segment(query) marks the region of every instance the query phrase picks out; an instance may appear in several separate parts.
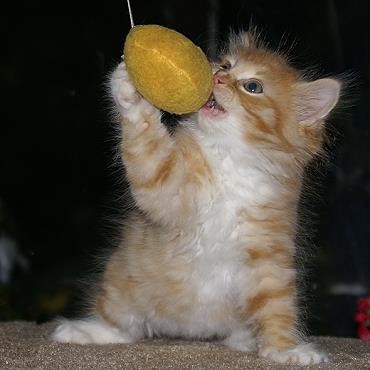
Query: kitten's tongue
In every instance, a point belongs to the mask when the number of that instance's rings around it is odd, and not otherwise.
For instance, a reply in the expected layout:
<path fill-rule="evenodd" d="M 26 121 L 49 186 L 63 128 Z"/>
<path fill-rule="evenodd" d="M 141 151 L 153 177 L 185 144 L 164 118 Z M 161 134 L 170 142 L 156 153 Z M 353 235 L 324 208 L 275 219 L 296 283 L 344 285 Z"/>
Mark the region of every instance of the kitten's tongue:
<path fill-rule="evenodd" d="M 210 112 L 215 115 L 216 115 L 222 112 L 225 112 L 224 108 L 214 99 L 213 94 L 202 108 L 203 109 Z"/>

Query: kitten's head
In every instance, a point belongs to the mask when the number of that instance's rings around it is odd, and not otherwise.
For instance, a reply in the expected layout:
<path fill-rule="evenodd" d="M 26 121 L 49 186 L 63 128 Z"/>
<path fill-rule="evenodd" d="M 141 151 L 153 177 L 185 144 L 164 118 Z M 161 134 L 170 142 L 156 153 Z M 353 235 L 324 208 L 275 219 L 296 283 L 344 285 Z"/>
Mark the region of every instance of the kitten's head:
<path fill-rule="evenodd" d="M 250 33 L 243 33 L 232 38 L 227 52 L 220 57 L 219 64 L 214 64 L 214 85 L 213 96 L 199 112 L 199 126 L 209 134 L 239 146 L 245 145 L 251 148 L 260 149 L 266 152 L 284 152 L 304 162 L 309 159 L 321 149 L 324 121 L 337 103 L 339 98 L 341 85 L 339 81 L 329 78 L 308 81 L 304 79 L 301 73 L 289 65 L 286 59 L 278 53 L 268 50 Z"/>

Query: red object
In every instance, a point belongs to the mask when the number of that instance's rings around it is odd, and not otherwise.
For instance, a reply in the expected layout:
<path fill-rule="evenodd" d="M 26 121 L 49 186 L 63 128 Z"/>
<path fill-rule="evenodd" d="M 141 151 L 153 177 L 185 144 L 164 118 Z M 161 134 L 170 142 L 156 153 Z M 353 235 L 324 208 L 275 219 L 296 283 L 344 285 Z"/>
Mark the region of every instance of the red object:
<path fill-rule="evenodd" d="M 356 313 L 354 318 L 356 323 L 358 323 L 357 331 L 357 335 L 360 339 L 365 340 L 370 340 L 370 297 L 366 297 L 368 298 L 359 298 L 357 302 L 358 311 Z"/>
<path fill-rule="evenodd" d="M 370 340 L 370 333 L 369 328 L 362 323 L 360 324 L 359 325 L 357 331 L 357 335 L 360 339 L 365 340 Z"/>
<path fill-rule="evenodd" d="M 370 297 L 366 297 L 368 298 L 359 298 L 357 303 L 359 311 L 360 310 L 365 310 L 370 309 Z"/>
<path fill-rule="evenodd" d="M 355 322 L 360 323 L 364 322 L 370 319 L 367 313 L 363 312 L 356 312 L 355 317 Z"/>

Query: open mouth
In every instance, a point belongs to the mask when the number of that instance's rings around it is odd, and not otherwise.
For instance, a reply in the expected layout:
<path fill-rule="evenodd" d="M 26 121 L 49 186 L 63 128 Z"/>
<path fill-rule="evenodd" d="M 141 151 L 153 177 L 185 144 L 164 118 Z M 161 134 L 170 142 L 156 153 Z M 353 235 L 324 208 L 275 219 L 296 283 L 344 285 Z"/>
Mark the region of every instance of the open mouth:
<path fill-rule="evenodd" d="M 215 99 L 213 95 L 211 95 L 211 96 L 207 102 L 202 108 L 203 109 L 213 114 L 213 115 L 217 115 L 225 112 L 225 110 Z"/>

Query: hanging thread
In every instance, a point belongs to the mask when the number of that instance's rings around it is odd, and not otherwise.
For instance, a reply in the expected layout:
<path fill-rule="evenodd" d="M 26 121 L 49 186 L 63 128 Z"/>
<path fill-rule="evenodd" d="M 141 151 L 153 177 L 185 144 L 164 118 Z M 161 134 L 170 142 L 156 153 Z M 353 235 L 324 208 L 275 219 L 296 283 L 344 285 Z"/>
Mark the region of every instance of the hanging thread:
<path fill-rule="evenodd" d="M 130 0 L 127 0 L 127 3 L 129 14 L 131 26 L 131 28 L 134 27 L 134 23 L 133 16 L 130 3 Z"/>

